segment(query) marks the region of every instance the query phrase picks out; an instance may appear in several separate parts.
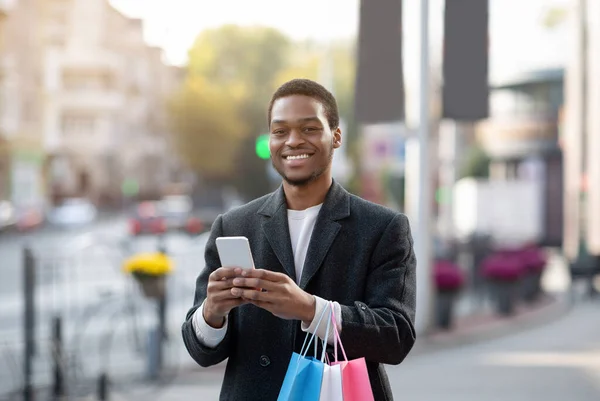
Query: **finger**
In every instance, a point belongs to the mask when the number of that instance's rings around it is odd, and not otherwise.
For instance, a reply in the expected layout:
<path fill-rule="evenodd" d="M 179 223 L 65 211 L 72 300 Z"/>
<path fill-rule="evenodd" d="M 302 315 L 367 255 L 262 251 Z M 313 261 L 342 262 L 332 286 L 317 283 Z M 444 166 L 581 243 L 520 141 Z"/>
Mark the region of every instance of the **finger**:
<path fill-rule="evenodd" d="M 256 278 L 266 280 L 266 281 L 277 282 L 285 281 L 290 278 L 285 274 L 263 269 L 247 269 L 242 271 L 241 276 L 249 278 Z"/>
<path fill-rule="evenodd" d="M 234 287 L 245 288 L 258 289 L 263 289 L 267 291 L 274 291 L 277 287 L 277 283 L 270 281 L 265 280 L 256 278 L 247 278 L 239 277 L 232 280 L 233 285 Z"/>
<path fill-rule="evenodd" d="M 233 278 L 240 275 L 241 274 L 241 270 L 240 268 L 232 267 L 221 267 L 213 271 L 209 276 L 209 280 L 212 281 L 219 281 L 223 279 L 223 278 L 227 279 L 228 278 Z"/>
<path fill-rule="evenodd" d="M 253 289 L 244 289 L 235 287 L 230 290 L 231 295 L 235 296 L 251 301 L 255 301 L 268 302 L 269 300 L 268 292 L 264 292 Z"/>
<path fill-rule="evenodd" d="M 232 292 L 232 288 L 227 289 L 210 294 L 211 300 L 214 304 L 219 304 L 219 305 L 224 303 L 233 301 L 237 301 L 241 299 L 241 296 L 234 295 Z"/>

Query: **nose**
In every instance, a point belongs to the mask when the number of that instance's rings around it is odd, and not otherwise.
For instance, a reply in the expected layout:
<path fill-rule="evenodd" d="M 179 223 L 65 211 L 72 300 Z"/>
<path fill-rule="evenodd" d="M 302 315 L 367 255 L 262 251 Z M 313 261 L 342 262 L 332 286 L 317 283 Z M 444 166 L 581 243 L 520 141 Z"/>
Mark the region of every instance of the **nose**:
<path fill-rule="evenodd" d="M 304 143 L 304 139 L 302 134 L 299 129 L 298 131 L 297 129 L 292 129 L 289 134 L 287 138 L 286 143 L 287 146 L 292 148 L 297 147 L 303 143 Z"/>

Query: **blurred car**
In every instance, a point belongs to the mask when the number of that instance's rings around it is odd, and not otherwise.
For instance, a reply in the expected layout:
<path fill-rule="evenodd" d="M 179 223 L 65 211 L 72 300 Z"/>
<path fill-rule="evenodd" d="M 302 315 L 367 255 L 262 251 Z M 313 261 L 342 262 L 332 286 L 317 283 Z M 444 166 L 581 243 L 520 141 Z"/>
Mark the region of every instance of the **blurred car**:
<path fill-rule="evenodd" d="M 15 226 L 17 221 L 16 218 L 16 210 L 10 201 L 0 201 L 0 232 L 6 230 Z"/>
<path fill-rule="evenodd" d="M 129 230 L 130 234 L 135 236 L 140 235 L 155 235 L 164 233 L 168 230 L 163 216 L 159 215 L 159 208 L 156 202 L 146 201 L 148 202 L 142 202 L 135 207 L 133 215 L 129 220 Z"/>
<path fill-rule="evenodd" d="M 44 224 L 45 218 L 45 214 L 43 206 L 36 206 L 30 205 L 26 206 L 17 207 L 15 213 L 16 227 L 18 231 L 30 231 L 36 229 L 40 227 Z"/>
<path fill-rule="evenodd" d="M 52 209 L 48 215 L 48 220 L 51 224 L 59 226 L 68 227 L 82 226 L 93 222 L 97 216 L 97 209 L 89 200 L 82 198 L 68 198 L 59 206 Z"/>
<path fill-rule="evenodd" d="M 167 230 L 174 231 L 182 231 L 193 235 L 202 233 L 204 225 L 200 219 L 192 215 L 193 207 L 191 197 L 184 195 L 170 195 L 164 197 L 160 202 L 160 214 L 165 220 Z"/>

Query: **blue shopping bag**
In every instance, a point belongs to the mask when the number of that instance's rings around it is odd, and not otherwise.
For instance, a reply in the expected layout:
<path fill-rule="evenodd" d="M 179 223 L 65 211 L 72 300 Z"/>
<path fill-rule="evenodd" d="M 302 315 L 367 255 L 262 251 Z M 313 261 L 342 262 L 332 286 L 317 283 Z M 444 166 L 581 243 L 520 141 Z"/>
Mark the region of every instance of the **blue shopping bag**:
<path fill-rule="evenodd" d="M 300 354 L 294 352 L 291 357 L 286 374 L 277 401 L 319 401 L 323 376 L 326 345 L 324 343 L 322 355 L 320 360 L 313 357 L 307 357 L 306 353 L 314 340 L 315 356 L 317 352 L 317 341 L 315 334 L 311 334 L 310 339 L 307 344 L 308 335 L 303 344 Z M 324 315 L 328 308 L 324 308 L 317 324 L 319 326 Z M 330 322 L 329 320 L 327 327 L 326 342 L 329 332 Z"/>

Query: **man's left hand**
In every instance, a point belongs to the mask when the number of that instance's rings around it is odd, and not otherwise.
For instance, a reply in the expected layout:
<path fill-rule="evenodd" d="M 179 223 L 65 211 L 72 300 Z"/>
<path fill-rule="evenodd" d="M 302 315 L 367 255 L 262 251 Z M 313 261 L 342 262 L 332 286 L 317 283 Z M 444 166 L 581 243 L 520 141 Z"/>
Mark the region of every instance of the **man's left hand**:
<path fill-rule="evenodd" d="M 283 319 L 296 319 L 308 323 L 312 322 L 315 312 L 315 301 L 314 297 L 298 287 L 296 283 L 288 276 L 284 274 L 262 269 L 253 269 L 242 271 L 243 277 L 238 277 L 233 280 L 234 287 L 231 290 L 232 295 L 240 297 L 257 306 L 262 308 Z"/>

